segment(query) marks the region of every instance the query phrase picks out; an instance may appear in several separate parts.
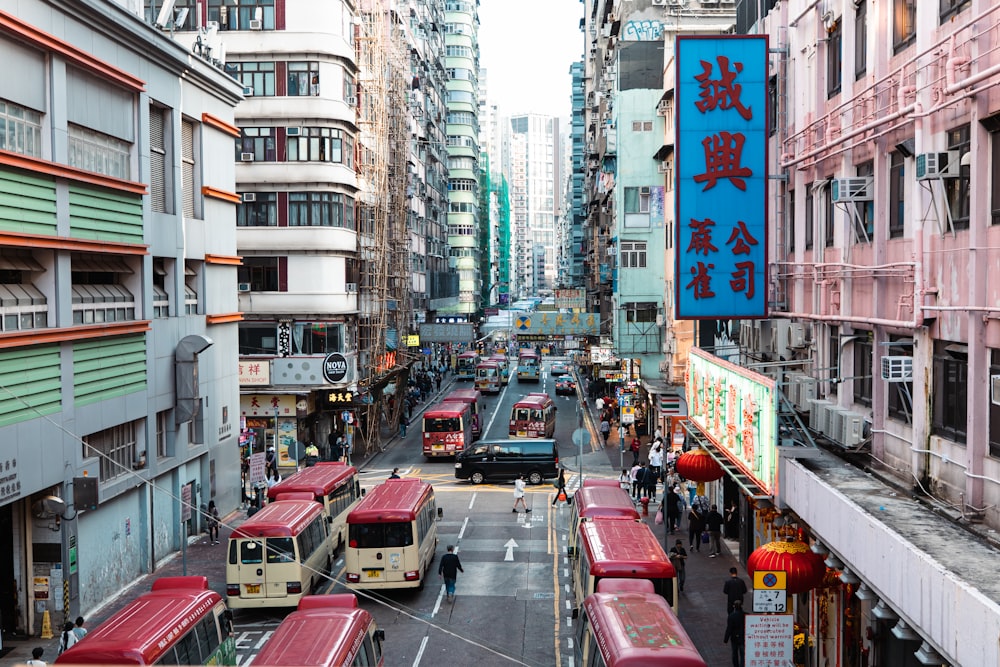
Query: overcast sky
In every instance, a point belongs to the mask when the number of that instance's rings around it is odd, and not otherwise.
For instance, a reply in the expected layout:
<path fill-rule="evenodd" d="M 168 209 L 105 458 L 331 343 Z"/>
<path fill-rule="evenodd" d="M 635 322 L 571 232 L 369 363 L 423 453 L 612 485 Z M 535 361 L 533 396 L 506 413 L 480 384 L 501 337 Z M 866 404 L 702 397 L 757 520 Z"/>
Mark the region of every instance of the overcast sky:
<path fill-rule="evenodd" d="M 532 112 L 567 118 L 571 115 L 571 78 L 569 72 L 571 63 L 581 59 L 584 46 L 584 37 L 578 26 L 583 14 L 584 4 L 579 0 L 481 0 L 479 11 L 480 22 L 479 39 L 481 54 L 480 65 L 487 69 L 487 95 L 490 100 L 499 105 L 499 112 L 505 115 Z"/>

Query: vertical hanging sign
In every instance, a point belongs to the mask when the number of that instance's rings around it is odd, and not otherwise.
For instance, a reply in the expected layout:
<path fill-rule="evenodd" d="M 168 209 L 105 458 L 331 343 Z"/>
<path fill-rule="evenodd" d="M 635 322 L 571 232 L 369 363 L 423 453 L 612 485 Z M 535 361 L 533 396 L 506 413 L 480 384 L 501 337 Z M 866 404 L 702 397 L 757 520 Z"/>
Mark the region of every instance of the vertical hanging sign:
<path fill-rule="evenodd" d="M 679 36 L 676 41 L 676 267 L 676 317 L 680 319 L 705 319 L 762 318 L 767 316 L 767 167 L 768 43 L 766 35 L 730 35 L 722 36 Z"/>

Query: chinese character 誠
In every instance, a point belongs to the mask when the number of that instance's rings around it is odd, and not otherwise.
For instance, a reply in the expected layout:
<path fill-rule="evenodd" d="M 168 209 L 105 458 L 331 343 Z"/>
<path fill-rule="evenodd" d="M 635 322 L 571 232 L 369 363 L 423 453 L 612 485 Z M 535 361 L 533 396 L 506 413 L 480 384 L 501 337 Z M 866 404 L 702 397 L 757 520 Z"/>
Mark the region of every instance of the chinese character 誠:
<path fill-rule="evenodd" d="M 685 287 L 693 290 L 693 298 L 698 299 L 715 297 L 715 293 L 711 289 L 711 277 L 708 273 L 710 269 L 714 269 L 716 265 L 698 262 L 696 267 L 693 266 L 689 269 L 694 278 Z"/>
<path fill-rule="evenodd" d="M 733 64 L 735 70 L 730 70 L 728 57 L 719 55 L 716 59 L 719 65 L 720 75 L 719 79 L 710 79 L 714 68 L 711 63 L 703 60 L 699 62 L 703 69 L 702 73 L 694 77 L 699 83 L 701 88 L 700 101 L 694 104 L 703 113 L 717 109 L 723 110 L 736 109 L 744 120 L 751 120 L 753 111 L 743 105 L 740 98 L 742 86 L 735 82 L 736 77 L 743 69 L 743 64 L 739 62 Z"/>
<path fill-rule="evenodd" d="M 732 133 L 721 130 L 718 134 L 707 137 L 702 141 L 705 154 L 706 173 L 694 175 L 693 180 L 698 183 L 706 182 L 702 192 L 706 191 L 714 187 L 719 179 L 727 178 L 737 188 L 742 191 L 746 191 L 746 184 L 743 179 L 752 176 L 752 170 L 741 166 L 743 148 L 746 138 L 742 133 Z"/>
<path fill-rule="evenodd" d="M 712 244 L 712 232 L 711 228 L 716 224 L 713 220 L 707 218 L 703 220 L 690 219 L 689 227 L 693 230 L 690 237 L 690 242 L 687 250 L 690 252 L 693 250 L 695 254 L 702 254 L 707 256 L 711 252 L 717 252 L 719 249 Z"/>

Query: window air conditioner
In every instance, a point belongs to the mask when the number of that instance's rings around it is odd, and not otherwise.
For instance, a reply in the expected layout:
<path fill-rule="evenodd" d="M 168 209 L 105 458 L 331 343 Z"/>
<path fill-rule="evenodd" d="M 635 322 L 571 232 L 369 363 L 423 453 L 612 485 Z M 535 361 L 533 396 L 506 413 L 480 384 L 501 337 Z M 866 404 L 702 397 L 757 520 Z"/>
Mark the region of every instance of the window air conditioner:
<path fill-rule="evenodd" d="M 639 194 L 642 195 L 649 195 L 650 193 L 650 187 L 648 186 L 643 186 L 639 188 Z"/>
<path fill-rule="evenodd" d="M 916 180 L 926 180 L 958 177 L 960 172 L 960 160 L 959 151 L 954 150 L 943 152 L 918 154 L 916 158 Z"/>
<path fill-rule="evenodd" d="M 913 376 L 912 368 L 913 364 L 913 356 L 883 356 L 881 359 L 881 378 L 886 381 L 891 382 L 904 382 L 911 381 Z"/>
<path fill-rule="evenodd" d="M 873 177 L 868 176 L 866 177 L 858 177 L 833 179 L 832 184 L 832 201 L 835 203 L 852 202 L 864 202 L 873 200 Z"/>
<path fill-rule="evenodd" d="M 249 30 L 262 30 L 262 21 L 258 19 L 251 19 L 249 22 Z"/>
<path fill-rule="evenodd" d="M 248 192 L 242 194 L 242 201 L 245 203 L 251 203 L 256 201 L 256 193 Z"/>
<path fill-rule="evenodd" d="M 296 137 L 301 136 L 301 127 L 287 127 L 286 130 L 286 137 Z"/>
<path fill-rule="evenodd" d="M 243 95 L 247 97 L 255 95 L 254 94 L 254 90 L 252 86 L 244 86 L 243 89 Z"/>
<path fill-rule="evenodd" d="M 670 161 L 663 161 L 659 163 L 658 170 L 659 174 L 669 174 L 671 171 L 671 165 Z"/>
<path fill-rule="evenodd" d="M 348 293 L 357 293 L 358 289 L 357 283 L 345 283 L 345 291 Z"/>
<path fill-rule="evenodd" d="M 666 115 L 672 104 L 670 100 L 660 100 L 657 106 L 657 113 L 662 116 Z"/>
<path fill-rule="evenodd" d="M 250 152 L 242 152 L 241 155 L 241 161 L 246 162 L 254 161 L 254 153 Z"/>
<path fill-rule="evenodd" d="M 251 291 L 251 283 L 238 283 L 238 291 L 241 292 L 247 292 Z"/>
<path fill-rule="evenodd" d="M 660 5 L 660 6 L 668 4 L 666 0 L 652 0 L 652 5 L 657 6 L 655 5 Z"/>

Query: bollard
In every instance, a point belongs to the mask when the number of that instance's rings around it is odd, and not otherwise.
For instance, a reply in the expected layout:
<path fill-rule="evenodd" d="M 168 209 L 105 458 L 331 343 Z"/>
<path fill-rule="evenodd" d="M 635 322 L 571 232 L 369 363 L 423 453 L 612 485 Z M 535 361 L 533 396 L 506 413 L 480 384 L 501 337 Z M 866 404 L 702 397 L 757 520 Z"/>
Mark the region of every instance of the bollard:
<path fill-rule="evenodd" d="M 645 496 L 640 499 L 640 503 L 642 507 L 641 517 L 648 517 L 649 513 L 648 508 L 649 508 L 650 498 Z"/>
<path fill-rule="evenodd" d="M 51 639 L 54 637 L 52 631 L 49 611 L 45 610 L 43 613 L 42 622 L 42 626 L 40 636 L 41 639 Z"/>

